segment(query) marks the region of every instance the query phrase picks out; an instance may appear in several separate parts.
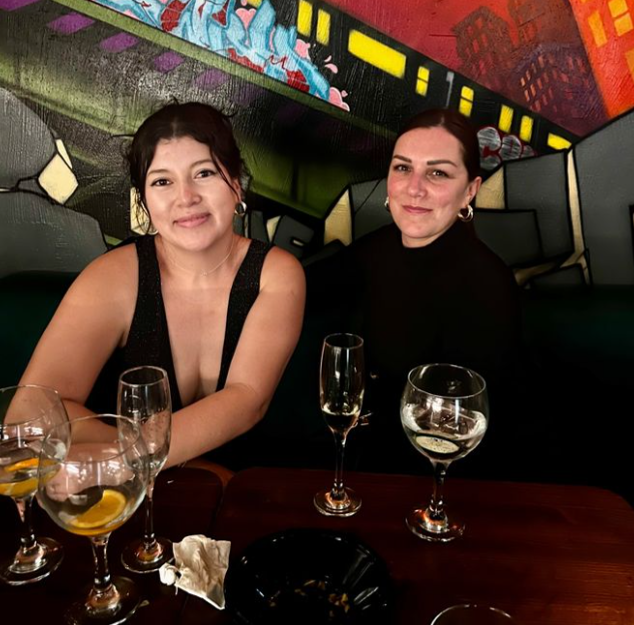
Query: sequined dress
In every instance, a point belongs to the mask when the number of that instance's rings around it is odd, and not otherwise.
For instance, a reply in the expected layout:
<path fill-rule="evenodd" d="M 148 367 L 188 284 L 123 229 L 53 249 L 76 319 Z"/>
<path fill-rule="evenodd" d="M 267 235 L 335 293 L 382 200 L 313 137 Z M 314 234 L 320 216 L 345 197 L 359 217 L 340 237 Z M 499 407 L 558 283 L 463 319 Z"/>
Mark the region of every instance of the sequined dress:
<path fill-rule="evenodd" d="M 160 270 L 153 236 L 144 236 L 133 239 L 137 251 L 139 267 L 139 283 L 136 306 L 126 345 L 114 352 L 102 370 L 86 403 L 87 407 L 99 413 L 114 413 L 116 409 L 117 386 L 119 375 L 128 368 L 145 365 L 159 366 L 167 371 L 170 384 L 173 412 L 183 407 L 175 373 L 165 309 L 162 295 Z M 223 389 L 245 320 L 259 293 L 262 267 L 270 246 L 260 241 L 252 240 L 246 255 L 236 275 L 230 294 L 220 370 L 216 391 Z"/>

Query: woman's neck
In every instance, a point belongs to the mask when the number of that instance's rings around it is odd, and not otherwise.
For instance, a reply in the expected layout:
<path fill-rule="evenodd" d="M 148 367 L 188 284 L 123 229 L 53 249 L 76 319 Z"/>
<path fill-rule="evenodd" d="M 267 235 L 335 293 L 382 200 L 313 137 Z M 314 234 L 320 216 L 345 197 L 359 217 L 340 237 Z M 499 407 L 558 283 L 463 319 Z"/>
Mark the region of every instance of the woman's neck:
<path fill-rule="evenodd" d="M 233 265 L 232 261 L 235 255 L 239 237 L 231 231 L 227 236 L 217 242 L 211 247 L 206 250 L 196 251 L 185 250 L 170 243 L 158 234 L 157 238 L 159 243 L 159 253 L 164 264 L 168 269 L 170 274 L 200 282 L 209 282 L 219 275 L 223 274 L 226 268 Z"/>

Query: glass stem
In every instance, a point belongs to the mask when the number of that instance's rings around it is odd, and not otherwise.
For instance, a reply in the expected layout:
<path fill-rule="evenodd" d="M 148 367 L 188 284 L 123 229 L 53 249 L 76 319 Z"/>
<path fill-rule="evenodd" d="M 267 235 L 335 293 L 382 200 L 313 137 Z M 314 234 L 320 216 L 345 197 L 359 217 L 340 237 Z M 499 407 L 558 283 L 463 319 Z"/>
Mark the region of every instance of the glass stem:
<path fill-rule="evenodd" d="M 428 514 L 431 521 L 445 524 L 448 520 L 444 508 L 444 485 L 448 464 L 441 462 L 433 462 L 434 476 L 434 486 L 430 503 L 428 507 Z"/>
<path fill-rule="evenodd" d="M 155 481 L 155 478 L 150 478 L 146 494 L 145 507 L 145 528 L 143 541 L 144 543 L 144 549 L 147 551 L 153 551 L 156 547 L 156 540 L 153 523 L 153 493 Z"/>
<path fill-rule="evenodd" d="M 21 543 L 20 551 L 24 554 L 30 553 L 37 547 L 36 540 L 33 529 L 32 517 L 33 501 L 34 496 L 29 496 L 29 497 L 17 499 L 16 504 L 22 524 Z"/>
<path fill-rule="evenodd" d="M 20 547 L 15 556 L 10 568 L 13 573 L 22 574 L 38 570 L 45 564 L 46 549 L 37 542 L 34 534 L 32 520 L 32 507 L 34 496 L 30 496 L 17 499 L 15 501 L 22 524 L 21 528 Z"/>
<path fill-rule="evenodd" d="M 340 501 L 345 499 L 346 495 L 343 482 L 343 476 L 344 456 L 346 440 L 346 435 L 338 432 L 333 432 L 336 448 L 335 472 L 334 483 L 331 492 L 331 499 Z"/>
<path fill-rule="evenodd" d="M 107 559 L 107 547 L 110 534 L 108 534 L 90 537 L 93 553 L 95 567 L 94 584 L 89 594 L 86 605 L 90 612 L 97 613 L 112 612 L 116 611 L 119 605 L 119 594 L 111 579 Z"/>

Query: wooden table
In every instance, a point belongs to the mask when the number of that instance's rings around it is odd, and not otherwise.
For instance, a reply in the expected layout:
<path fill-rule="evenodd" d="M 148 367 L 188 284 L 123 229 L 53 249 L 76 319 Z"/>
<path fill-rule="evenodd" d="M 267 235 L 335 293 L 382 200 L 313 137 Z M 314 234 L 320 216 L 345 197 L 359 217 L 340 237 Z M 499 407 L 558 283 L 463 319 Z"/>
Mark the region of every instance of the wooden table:
<path fill-rule="evenodd" d="M 82 596 L 91 584 L 94 570 L 89 540 L 66 532 L 54 524 L 43 510 L 34 504 L 34 524 L 37 535 L 54 537 L 66 548 L 64 560 L 58 570 L 41 582 L 19 587 L 8 587 L 0 584 L 0 624 L 43 625 L 58 625 L 63 623 L 63 615 L 68 606 Z M 186 535 L 208 532 L 222 496 L 222 485 L 215 475 L 207 471 L 177 468 L 160 473 L 155 491 L 155 528 L 157 533 L 178 542 Z M 146 600 L 129 623 L 140 625 L 175 624 L 179 621 L 186 595 L 160 583 L 157 575 L 135 575 L 125 571 L 120 562 L 121 549 L 128 541 L 142 535 L 142 508 L 131 520 L 112 534 L 108 550 L 110 569 L 113 575 L 125 575 L 134 579 Z M 0 555 L 3 559 L 12 557 L 19 545 L 19 524 L 16 506 L 8 497 L 0 497 Z"/>
<path fill-rule="evenodd" d="M 188 534 L 204 533 L 215 538 L 232 540 L 232 559 L 238 558 L 243 549 L 260 536 L 292 527 L 329 528 L 354 534 L 384 557 L 395 583 L 396 611 L 393 622 L 426 625 L 439 610 L 460 602 L 488 603 L 509 611 L 520 625 L 634 625 L 634 512 L 625 501 L 610 492 L 584 487 L 448 480 L 446 493 L 450 512 L 459 512 L 468 524 L 465 536 L 454 544 L 432 545 L 412 536 L 403 523 L 410 506 L 427 500 L 432 488 L 429 478 L 350 473 L 345 480 L 360 493 L 364 501 L 361 511 L 349 520 L 321 517 L 311 505 L 314 492 L 331 483 L 332 472 L 291 469 L 251 469 L 239 474 L 230 482 L 215 522 L 214 518 L 221 496 L 221 485 L 212 473 L 188 469 L 174 469 L 161 474 L 156 491 L 156 530 L 176 541 Z M 66 546 L 66 558 L 59 570 L 44 582 L 20 588 L 0 587 L 0 623 L 39 623 L 54 625 L 61 623 L 64 610 L 92 580 L 92 561 L 88 539 L 69 534 L 56 527 L 40 509 L 35 516 L 38 533 L 56 538 Z M 222 625 L 230 622 L 229 616 L 199 599 L 160 584 L 158 576 L 134 576 L 148 602 L 130 621 L 131 625 Z M 10 556 L 18 546 L 17 513 L 12 501 L 0 497 L 0 557 Z M 124 573 L 119 561 L 122 544 L 141 533 L 141 524 L 132 520 L 113 534 L 109 551 L 112 573 Z"/>
<path fill-rule="evenodd" d="M 261 536 L 290 527 L 328 528 L 354 533 L 385 559 L 396 585 L 396 623 L 429 623 L 437 612 L 455 603 L 474 602 L 497 606 L 511 613 L 519 625 L 634 625 L 634 512 L 624 500 L 610 492 L 588 487 L 469 481 L 448 478 L 446 493 L 450 512 L 459 512 L 468 525 L 463 538 L 451 544 L 430 544 L 409 533 L 403 519 L 412 505 L 428 500 L 432 482 L 426 477 L 350 474 L 345 479 L 363 497 L 363 507 L 357 515 L 346 520 L 320 516 L 311 504 L 314 493 L 332 481 L 330 472 L 289 469 L 251 469 L 237 475 L 230 483 L 211 535 L 215 538 L 232 540 L 232 558 L 236 558 L 247 545 Z M 190 625 L 217 625 L 231 622 L 227 615 L 192 597 L 187 600 L 180 623 Z"/>

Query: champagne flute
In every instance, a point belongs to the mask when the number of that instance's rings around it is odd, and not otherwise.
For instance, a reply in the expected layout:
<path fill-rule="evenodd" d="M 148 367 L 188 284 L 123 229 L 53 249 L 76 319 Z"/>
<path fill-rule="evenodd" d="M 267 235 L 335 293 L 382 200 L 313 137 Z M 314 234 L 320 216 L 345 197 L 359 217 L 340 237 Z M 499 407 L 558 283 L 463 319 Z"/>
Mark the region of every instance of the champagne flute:
<path fill-rule="evenodd" d="M 446 472 L 451 462 L 467 455 L 480 443 L 486 431 L 488 422 L 488 404 L 485 380 L 480 375 L 466 368 L 448 364 L 432 364 L 417 367 L 410 372 L 401 401 L 401 421 L 407 437 L 414 447 L 431 461 L 434 471 L 434 488 L 431 501 L 426 509 L 414 508 L 406 518 L 407 525 L 414 534 L 426 540 L 437 542 L 448 542 L 462 535 L 464 531 L 464 524 L 455 519 L 449 520 L 444 508 L 443 489 Z"/>
<path fill-rule="evenodd" d="M 21 546 L 12 561 L 0 563 L 0 580 L 10 585 L 20 585 L 35 582 L 46 577 L 59 566 L 63 558 L 62 545 L 50 538 L 36 538 L 32 526 L 32 505 L 37 486 L 38 458 L 43 438 L 51 427 L 69 421 L 59 394 L 52 389 L 35 385 L 21 385 L 0 389 L 0 495 L 11 497 L 16 503 L 22 524 Z"/>
<path fill-rule="evenodd" d="M 345 446 L 348 433 L 357 424 L 362 406 L 365 385 L 364 366 L 363 339 L 353 334 L 333 334 L 326 337 L 323 344 L 320 371 L 320 405 L 326 422 L 334 437 L 336 446 L 336 463 L 334 483 L 331 489 L 318 492 L 314 498 L 314 506 L 323 515 L 346 517 L 355 514 L 362 505 L 361 498 L 351 489 L 343 486 L 343 465 Z"/>
<path fill-rule="evenodd" d="M 165 563 L 173 560 L 172 543 L 169 539 L 155 536 L 153 524 L 153 495 L 155 480 L 166 461 L 169 450 L 171 434 L 171 404 L 169 382 L 166 371 L 162 368 L 150 366 L 141 366 L 123 372 L 119 378 L 117 409 L 119 414 L 133 419 L 139 423 L 149 456 L 149 481 L 146 495 L 144 536 L 126 546 L 122 553 L 121 560 L 126 569 L 138 573 L 148 573 L 156 571 Z"/>
<path fill-rule="evenodd" d="M 111 415 L 97 415 L 77 419 L 51 429 L 43 442 L 38 471 L 38 501 L 55 523 L 71 533 L 88 537 L 91 541 L 95 565 L 94 583 L 86 599 L 71 606 L 65 616 L 68 623 L 110 625 L 125 622 L 134 612 L 140 603 L 140 596 L 133 582 L 126 578 L 110 576 L 106 552 L 110 534 L 128 520 L 139 506 L 145 493 L 148 479 L 148 457 L 140 426 L 129 418 Z"/>

